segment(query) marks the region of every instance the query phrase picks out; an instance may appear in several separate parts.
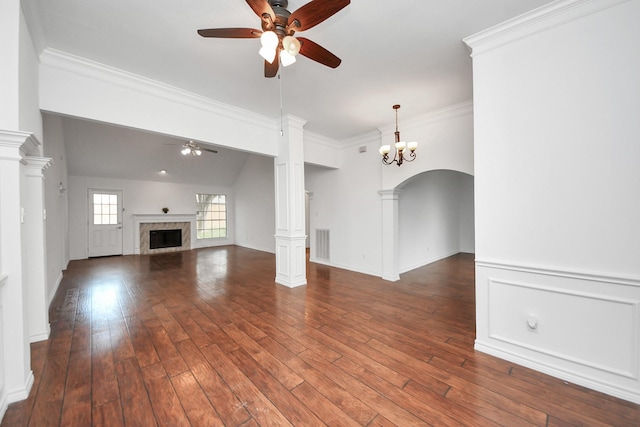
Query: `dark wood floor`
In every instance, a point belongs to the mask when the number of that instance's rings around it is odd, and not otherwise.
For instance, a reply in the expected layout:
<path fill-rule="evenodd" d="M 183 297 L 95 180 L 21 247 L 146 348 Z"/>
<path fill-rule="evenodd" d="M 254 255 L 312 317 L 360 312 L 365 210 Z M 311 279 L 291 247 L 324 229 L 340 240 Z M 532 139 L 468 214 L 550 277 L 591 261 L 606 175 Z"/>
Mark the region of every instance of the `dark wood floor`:
<path fill-rule="evenodd" d="M 474 257 L 464 253 L 402 275 L 401 282 L 385 282 L 378 278 L 308 263 L 308 286 L 291 289 L 274 284 L 275 264 L 274 255 L 237 247 L 223 247 L 160 255 L 115 257 L 71 262 L 51 308 L 52 331 L 50 340 L 32 345 L 32 367 L 36 378 L 29 399 L 9 406 L 1 426 L 259 426 L 393 426 L 439 425 L 564 426 L 640 426 L 640 406 L 594 392 L 474 351 Z"/>

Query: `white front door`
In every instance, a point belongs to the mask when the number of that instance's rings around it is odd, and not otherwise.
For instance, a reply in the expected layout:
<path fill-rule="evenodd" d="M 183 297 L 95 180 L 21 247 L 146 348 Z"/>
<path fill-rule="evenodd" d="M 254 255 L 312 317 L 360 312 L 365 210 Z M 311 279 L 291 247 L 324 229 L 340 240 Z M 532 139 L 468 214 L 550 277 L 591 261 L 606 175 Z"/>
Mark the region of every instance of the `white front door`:
<path fill-rule="evenodd" d="M 88 196 L 88 210 L 89 214 L 88 223 L 88 257 L 94 257 L 116 255 L 123 255 L 122 218 L 122 190 L 99 190 L 89 189 Z"/>

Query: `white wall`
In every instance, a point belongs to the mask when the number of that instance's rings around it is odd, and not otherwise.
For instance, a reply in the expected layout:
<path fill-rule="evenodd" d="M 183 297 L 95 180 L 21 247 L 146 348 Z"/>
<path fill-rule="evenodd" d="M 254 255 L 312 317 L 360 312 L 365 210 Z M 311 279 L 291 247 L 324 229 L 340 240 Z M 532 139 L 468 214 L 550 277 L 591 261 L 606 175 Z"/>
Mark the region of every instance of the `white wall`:
<path fill-rule="evenodd" d="M 39 141 L 43 141 L 43 129 L 42 120 L 39 108 L 39 95 L 38 68 L 39 60 L 24 16 L 21 12 L 20 17 L 20 34 L 19 73 L 19 129 L 33 133 Z"/>
<path fill-rule="evenodd" d="M 330 229 L 330 265 L 378 276 L 382 275 L 382 230 L 393 226 L 382 222 L 382 206 L 380 190 L 399 188 L 405 183 L 410 186 L 400 191 L 400 216 L 413 218 L 413 210 L 425 208 L 413 204 L 421 200 L 409 201 L 404 192 L 414 193 L 422 191 L 420 182 L 411 185 L 412 178 L 433 170 L 446 170 L 462 172 L 469 175 L 473 174 L 473 117 L 471 103 L 463 103 L 437 112 L 400 123 L 402 139 L 419 141 L 417 159 L 400 167 L 382 165 L 378 149 L 383 142 L 393 141 L 394 125 L 348 142 L 348 147 L 339 151 L 341 169 L 328 169 L 307 164 L 305 169 L 306 189 L 311 193 L 310 206 L 310 256 L 312 261 L 328 263 L 316 257 L 316 229 Z M 457 219 L 447 223 L 451 235 L 434 240 L 430 255 L 421 251 L 408 255 L 418 244 L 407 230 L 403 229 L 396 256 L 401 257 L 401 272 L 458 251 L 474 252 L 473 223 L 473 179 L 469 176 L 451 185 L 450 194 L 444 188 L 436 190 L 438 201 L 446 205 L 431 208 L 452 211 Z M 420 217 L 418 227 L 425 229 L 434 226 Z M 360 154 L 359 147 L 366 147 L 367 151 Z"/>
<path fill-rule="evenodd" d="M 473 252 L 473 193 L 467 190 L 473 186 L 473 178 L 468 175 L 448 170 L 436 170 L 418 175 L 402 186 L 399 198 L 399 266 L 400 272 L 408 271 L 460 252 Z"/>
<path fill-rule="evenodd" d="M 48 115 L 43 115 L 43 127 L 46 138 L 43 142 L 44 155 L 52 159 L 50 166 L 44 171 L 45 179 L 44 184 L 46 216 L 46 258 L 47 286 L 46 293 L 48 302 L 50 303 L 62 279 L 62 273 L 66 268 L 69 260 L 68 231 L 67 189 L 68 185 L 66 157 L 62 124 L 60 117 Z M 63 187 L 63 192 L 59 188 L 61 183 Z"/>
<path fill-rule="evenodd" d="M 637 168 L 640 163 L 640 122 L 637 117 L 640 106 L 640 50 L 633 45 L 640 39 L 640 1 L 597 0 L 588 2 L 560 1 L 467 39 L 473 49 L 475 126 L 477 302 L 476 348 L 605 392 L 640 403 L 640 233 L 640 175 Z"/>
<path fill-rule="evenodd" d="M 373 139 L 365 140 L 340 152 L 342 169 L 328 169 L 310 165 L 305 166 L 305 180 L 306 190 L 310 192 L 310 257 L 312 261 L 327 263 L 316 258 L 315 235 L 317 229 L 330 229 L 330 265 L 379 276 L 381 272 L 381 233 L 375 232 L 381 228 L 380 198 L 378 191 L 380 187 L 380 163 L 378 149 L 380 141 L 378 136 Z M 367 152 L 359 153 L 358 146 L 367 146 Z"/>
<path fill-rule="evenodd" d="M 132 215 L 137 214 L 161 214 L 161 209 L 166 206 L 170 209 L 169 214 L 196 214 L 195 193 L 223 194 L 227 195 L 228 238 L 224 239 L 210 239 L 191 242 L 195 247 L 214 246 L 230 244 L 234 244 L 234 192 L 232 188 L 209 185 L 198 185 L 180 184 L 155 181 L 139 181 L 93 177 L 69 176 L 68 194 L 69 206 L 69 259 L 80 259 L 87 258 L 87 229 L 88 189 L 123 190 L 123 250 L 124 254 L 134 254 L 134 223 Z"/>
<path fill-rule="evenodd" d="M 241 109 L 228 105 L 136 75 L 62 52 L 47 48 L 40 56 L 40 108 L 45 111 L 143 130 L 210 143 L 239 150 L 275 156 L 277 152 L 276 138 L 278 134 L 275 121 Z"/>
<path fill-rule="evenodd" d="M 275 253 L 275 195 L 273 158 L 256 155 L 250 155 L 239 174 L 234 185 L 235 201 L 235 244 L 240 246 Z"/>

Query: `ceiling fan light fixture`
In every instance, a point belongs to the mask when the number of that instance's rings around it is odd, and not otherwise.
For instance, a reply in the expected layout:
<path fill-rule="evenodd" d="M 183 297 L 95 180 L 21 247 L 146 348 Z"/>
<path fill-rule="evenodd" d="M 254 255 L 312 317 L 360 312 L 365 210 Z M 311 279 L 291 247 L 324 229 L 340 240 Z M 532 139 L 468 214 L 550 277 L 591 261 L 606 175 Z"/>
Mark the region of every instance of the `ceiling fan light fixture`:
<path fill-rule="evenodd" d="M 284 50 L 281 52 L 280 59 L 283 67 L 289 66 L 290 65 L 296 62 L 296 57 L 288 52 L 288 51 Z"/>
<path fill-rule="evenodd" d="M 181 150 L 181 154 L 185 156 L 189 155 L 190 154 L 193 156 L 199 156 L 202 154 L 202 150 L 193 140 L 186 142 L 183 146 Z"/>
<path fill-rule="evenodd" d="M 282 42 L 284 50 L 291 55 L 294 56 L 298 54 L 300 50 L 301 46 L 300 42 L 294 37 L 290 35 L 289 35 L 285 37 L 284 36 L 283 42 Z"/>
<path fill-rule="evenodd" d="M 260 37 L 262 46 L 266 48 L 272 48 L 275 52 L 275 50 L 278 45 L 279 41 L 278 37 L 276 33 L 272 31 L 264 31 Z"/>
<path fill-rule="evenodd" d="M 271 64 L 275 60 L 276 54 L 276 49 L 271 47 L 267 47 L 263 46 L 259 51 L 259 53 L 265 60 Z"/>

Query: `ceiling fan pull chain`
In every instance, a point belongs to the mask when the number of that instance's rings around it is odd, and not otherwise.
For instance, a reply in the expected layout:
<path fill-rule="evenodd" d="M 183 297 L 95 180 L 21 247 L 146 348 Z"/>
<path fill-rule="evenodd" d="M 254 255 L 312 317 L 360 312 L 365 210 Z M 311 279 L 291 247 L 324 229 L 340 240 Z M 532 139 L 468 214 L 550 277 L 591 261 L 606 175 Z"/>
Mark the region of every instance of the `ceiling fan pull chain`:
<path fill-rule="evenodd" d="M 280 135 L 284 137 L 283 122 L 283 109 L 282 88 L 282 80 L 281 75 L 282 74 L 278 73 L 279 86 L 280 104 L 280 117 L 281 121 L 280 125 Z"/>

